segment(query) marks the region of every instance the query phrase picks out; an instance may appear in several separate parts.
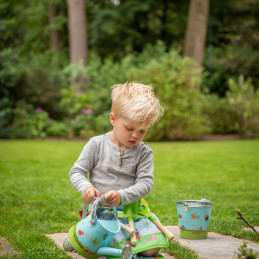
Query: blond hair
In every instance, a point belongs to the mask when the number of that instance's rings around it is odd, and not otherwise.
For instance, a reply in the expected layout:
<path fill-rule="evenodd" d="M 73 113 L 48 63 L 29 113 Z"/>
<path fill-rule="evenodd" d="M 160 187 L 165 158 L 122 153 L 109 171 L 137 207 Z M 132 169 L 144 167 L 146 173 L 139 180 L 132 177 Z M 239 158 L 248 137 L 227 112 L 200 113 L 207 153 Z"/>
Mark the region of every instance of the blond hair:
<path fill-rule="evenodd" d="M 112 86 L 112 92 L 111 96 L 112 100 L 112 112 L 116 115 L 114 116 L 123 117 L 136 122 L 143 122 L 151 125 L 158 121 L 163 114 L 163 109 L 160 104 L 159 100 L 156 97 L 153 91 L 152 86 L 138 83 L 134 82 L 127 82 L 123 84 L 119 84 Z"/>

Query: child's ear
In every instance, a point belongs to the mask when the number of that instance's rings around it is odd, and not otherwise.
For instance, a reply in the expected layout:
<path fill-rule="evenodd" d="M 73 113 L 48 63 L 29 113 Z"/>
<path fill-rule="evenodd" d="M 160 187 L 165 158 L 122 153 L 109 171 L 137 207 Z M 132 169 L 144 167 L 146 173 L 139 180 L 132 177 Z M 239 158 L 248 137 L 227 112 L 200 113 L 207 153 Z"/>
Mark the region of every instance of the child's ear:
<path fill-rule="evenodd" d="M 111 112 L 110 115 L 110 122 L 112 126 L 115 126 L 115 117 L 114 113 Z"/>

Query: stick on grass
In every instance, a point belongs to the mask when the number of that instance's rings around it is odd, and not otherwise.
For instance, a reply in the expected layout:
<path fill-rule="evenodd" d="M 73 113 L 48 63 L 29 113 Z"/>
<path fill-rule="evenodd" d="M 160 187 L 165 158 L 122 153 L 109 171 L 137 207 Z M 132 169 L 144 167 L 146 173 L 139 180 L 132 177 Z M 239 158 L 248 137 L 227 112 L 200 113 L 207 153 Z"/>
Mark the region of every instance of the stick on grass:
<path fill-rule="evenodd" d="M 241 210 L 237 210 L 237 214 L 240 216 L 235 218 L 238 219 L 242 219 L 255 233 L 258 237 L 259 239 L 259 234 L 253 226 L 252 224 L 251 224 L 245 219 L 240 211 Z"/>

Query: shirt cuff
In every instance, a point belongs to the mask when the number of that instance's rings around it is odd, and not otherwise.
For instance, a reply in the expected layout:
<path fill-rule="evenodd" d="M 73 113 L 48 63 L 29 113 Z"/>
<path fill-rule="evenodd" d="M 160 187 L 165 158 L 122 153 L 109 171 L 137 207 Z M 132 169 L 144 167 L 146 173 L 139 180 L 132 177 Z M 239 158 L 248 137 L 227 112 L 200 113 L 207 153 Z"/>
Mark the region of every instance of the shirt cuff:
<path fill-rule="evenodd" d="M 120 190 L 117 192 L 119 192 L 121 199 L 121 205 L 125 203 L 125 199 L 126 193 L 124 190 Z"/>

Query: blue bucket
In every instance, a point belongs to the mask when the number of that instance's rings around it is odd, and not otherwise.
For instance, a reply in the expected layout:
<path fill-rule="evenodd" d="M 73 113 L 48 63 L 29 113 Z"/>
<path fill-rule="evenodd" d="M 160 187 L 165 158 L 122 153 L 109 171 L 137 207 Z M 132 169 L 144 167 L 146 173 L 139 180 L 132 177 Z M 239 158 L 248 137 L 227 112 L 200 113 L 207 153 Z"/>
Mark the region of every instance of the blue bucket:
<path fill-rule="evenodd" d="M 190 239 L 206 239 L 207 237 L 212 208 L 213 202 L 203 199 L 199 200 L 185 200 L 176 202 L 177 206 L 178 221 L 179 225 L 180 233 L 180 237 Z"/>

